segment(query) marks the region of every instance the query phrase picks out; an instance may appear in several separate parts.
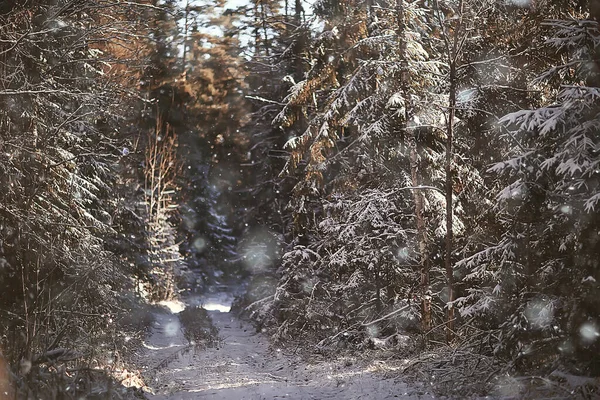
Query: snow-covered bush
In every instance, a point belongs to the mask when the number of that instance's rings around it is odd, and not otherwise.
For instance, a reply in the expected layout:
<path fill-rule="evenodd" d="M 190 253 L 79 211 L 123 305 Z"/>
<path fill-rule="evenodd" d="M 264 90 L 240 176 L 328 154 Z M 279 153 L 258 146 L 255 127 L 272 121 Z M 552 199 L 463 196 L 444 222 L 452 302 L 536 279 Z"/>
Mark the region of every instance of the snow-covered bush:
<path fill-rule="evenodd" d="M 404 226 L 411 226 L 412 214 L 408 211 L 406 193 L 402 191 L 371 189 L 366 189 L 360 193 L 337 194 L 324 204 L 324 216 L 314 234 L 318 239 L 308 246 L 298 244 L 283 255 L 278 288 L 273 298 L 277 311 L 277 316 L 282 326 L 278 332 L 281 338 L 288 337 L 298 331 L 311 331 L 321 338 L 335 337 L 337 341 L 352 340 L 364 345 L 363 339 L 393 335 L 400 331 L 416 329 L 419 303 L 412 300 L 416 297 L 418 277 L 415 267 L 415 231 Z"/>

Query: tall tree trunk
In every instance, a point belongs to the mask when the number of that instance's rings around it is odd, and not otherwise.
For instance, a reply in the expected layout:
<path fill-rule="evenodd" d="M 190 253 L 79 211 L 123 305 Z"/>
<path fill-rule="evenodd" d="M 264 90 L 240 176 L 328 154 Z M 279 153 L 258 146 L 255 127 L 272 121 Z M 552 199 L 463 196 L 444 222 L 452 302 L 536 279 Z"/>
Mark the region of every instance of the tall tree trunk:
<path fill-rule="evenodd" d="M 267 57 L 270 56 L 270 45 L 268 37 L 267 20 L 267 9 L 266 11 L 264 2 L 261 2 L 261 6 L 262 26 L 264 38 L 264 43 L 265 54 Z"/>
<path fill-rule="evenodd" d="M 255 55 L 257 58 L 260 54 L 260 22 L 259 17 L 258 2 L 254 1 L 254 37 Z"/>
<path fill-rule="evenodd" d="M 420 285 L 421 307 L 422 320 L 421 323 L 422 331 L 426 334 L 431 328 L 432 315 L 430 285 L 429 274 L 430 276 L 430 264 L 428 248 L 428 241 L 424 216 L 424 202 L 422 190 L 414 189 L 413 194 L 415 205 L 415 214 L 417 229 L 417 236 L 419 245 L 420 261 Z M 414 135 L 411 136 L 410 155 L 411 178 L 415 187 L 419 187 L 421 184 L 419 166 L 418 144 Z"/>
<path fill-rule="evenodd" d="M 445 196 L 446 194 L 446 237 L 445 268 L 447 283 L 447 312 L 446 339 L 448 343 L 454 338 L 455 316 L 453 302 L 455 297 L 454 288 L 453 265 L 452 261 L 453 241 L 453 173 L 452 169 L 453 153 L 454 119 L 455 120 L 457 88 L 457 63 L 461 54 L 465 36 L 463 36 L 463 16 L 464 0 L 460 0 L 458 7 L 458 21 L 453 30 L 453 35 L 452 46 L 450 49 L 450 42 L 447 32 L 445 35 L 449 65 L 449 82 L 450 80 L 448 103 L 449 108 L 448 112 L 447 127 L 445 171 L 446 175 Z"/>
<path fill-rule="evenodd" d="M 4 358 L 4 357 L 0 348 L 0 400 L 11 400 L 17 398 L 13 383 L 13 379 L 11 375 L 11 371 L 8 363 Z"/>
<path fill-rule="evenodd" d="M 289 0 L 285 0 L 285 10 L 284 19 L 287 23 L 289 19 Z M 286 29 L 288 28 L 286 25 Z"/>
<path fill-rule="evenodd" d="M 187 53 L 188 41 L 188 33 L 189 15 L 190 9 L 189 0 L 187 0 L 185 8 L 184 28 L 183 39 L 183 48 L 184 46 L 182 57 L 182 72 L 185 72 L 186 64 Z"/>
<path fill-rule="evenodd" d="M 291 33 L 296 35 L 293 46 L 293 54 L 295 67 L 293 76 L 296 82 L 299 82 L 305 79 L 305 61 L 304 54 L 306 50 L 308 37 L 306 29 L 302 25 L 302 18 L 303 8 L 300 0 L 295 0 L 294 7 L 294 22 Z M 301 107 L 295 106 L 296 111 L 297 125 L 302 132 L 307 128 L 305 114 Z"/>
<path fill-rule="evenodd" d="M 401 64 L 401 88 L 404 101 L 404 115 L 401 127 L 401 131 L 405 137 L 409 138 L 411 179 L 414 187 L 413 191 L 413 196 L 415 204 L 415 214 L 417 229 L 417 236 L 419 245 L 421 285 L 420 284 L 421 308 L 421 321 L 422 331 L 426 334 L 431 328 L 431 323 L 432 319 L 431 310 L 431 298 L 429 286 L 430 260 L 429 262 L 428 244 L 425 219 L 423 214 L 424 210 L 424 204 L 423 191 L 417 188 L 421 185 L 420 171 L 419 148 L 415 129 L 410 136 L 407 132 L 407 126 L 410 115 L 411 105 L 408 84 L 408 68 L 405 15 L 403 0 L 397 0 L 396 6 L 396 10 L 398 22 L 398 35 Z"/>
<path fill-rule="evenodd" d="M 371 29 L 374 21 L 373 0 L 368 0 L 366 1 L 367 13 L 367 31 L 369 36 L 371 36 Z"/>
<path fill-rule="evenodd" d="M 450 78 L 449 107 L 447 127 L 445 171 L 446 175 L 445 189 L 446 203 L 446 235 L 445 268 L 447 283 L 448 300 L 447 301 L 447 323 L 446 338 L 448 342 L 452 339 L 454 332 L 454 308 L 452 304 L 454 297 L 454 286 L 452 256 L 453 244 L 453 194 L 452 151 L 454 128 L 456 97 L 456 63 L 454 57 L 450 63 Z"/>
<path fill-rule="evenodd" d="M 600 48 L 596 47 L 591 51 L 593 63 L 596 65 L 596 72 L 589 74 L 586 80 L 586 85 L 594 87 L 600 87 L 600 75 L 597 71 L 600 71 Z M 590 19 L 600 23 L 600 0 L 589 0 L 588 8 L 589 8 Z"/>
<path fill-rule="evenodd" d="M 304 70 L 302 54 L 304 50 L 305 46 L 305 34 L 304 30 L 299 29 L 302 24 L 302 16 L 303 8 L 300 0 L 295 0 L 295 7 L 294 22 L 296 26 L 294 29 L 298 32 L 298 36 L 295 41 L 294 48 L 295 63 L 296 65 L 294 77 L 296 80 L 298 82 L 304 79 Z"/>
<path fill-rule="evenodd" d="M 303 7 L 301 3 L 301 0 L 295 0 L 295 19 L 298 27 L 301 25 L 302 21 L 302 14 L 304 11 Z"/>
<path fill-rule="evenodd" d="M 434 0 L 433 15 L 437 18 L 445 45 L 449 68 L 449 83 L 448 110 L 446 124 L 445 190 L 446 208 L 446 223 L 445 256 L 444 261 L 447 285 L 447 298 L 446 339 L 449 343 L 454 336 L 454 325 L 455 316 L 453 302 L 455 297 L 452 259 L 453 243 L 453 173 L 452 169 L 454 124 L 456 107 L 457 83 L 457 63 L 462 52 L 462 48 L 467 34 L 463 32 L 464 0 L 460 0 L 453 20 L 457 23 L 451 27 L 447 27 L 438 1 Z"/>

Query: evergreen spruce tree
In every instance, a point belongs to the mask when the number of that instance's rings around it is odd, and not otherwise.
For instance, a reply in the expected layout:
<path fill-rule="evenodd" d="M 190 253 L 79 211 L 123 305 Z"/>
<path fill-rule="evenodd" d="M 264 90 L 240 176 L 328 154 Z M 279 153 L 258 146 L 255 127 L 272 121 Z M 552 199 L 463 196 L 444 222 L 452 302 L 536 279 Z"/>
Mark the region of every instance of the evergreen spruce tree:
<path fill-rule="evenodd" d="M 574 21 L 548 20 L 539 27 L 545 35 L 543 52 L 557 55 L 556 64 L 539 75 L 528 87 L 541 92 L 539 107 L 515 111 L 501 118 L 502 130 L 511 145 L 510 158 L 495 164 L 490 169 L 504 185 L 494 206 L 500 217 L 501 234 L 498 241 L 461 262 L 470 270 L 467 279 L 475 283 L 467 296 L 461 299 L 463 315 L 482 315 L 497 323 L 502 333 L 502 340 L 495 345 L 497 353 L 511 358 L 521 370 L 556 367 L 557 363 L 570 364 L 579 372 L 597 373 L 598 364 L 591 356 L 597 345 L 586 332 L 595 331 L 597 318 L 596 283 L 598 273 L 596 235 L 590 233 L 597 228 L 597 141 L 597 72 L 590 68 L 596 58 L 597 26 L 581 12 Z"/>

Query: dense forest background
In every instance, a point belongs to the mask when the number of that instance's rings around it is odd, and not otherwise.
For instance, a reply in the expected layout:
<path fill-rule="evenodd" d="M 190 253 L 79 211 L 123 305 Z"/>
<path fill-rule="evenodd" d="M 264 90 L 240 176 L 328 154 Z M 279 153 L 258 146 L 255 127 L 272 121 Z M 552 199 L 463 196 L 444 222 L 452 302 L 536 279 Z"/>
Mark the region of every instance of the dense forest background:
<path fill-rule="evenodd" d="M 6 0 L 0 3 L 0 349 L 21 395 L 56 398 L 128 377 L 132 354 L 146 333 L 151 303 L 227 281 L 244 280 L 249 288 L 237 306 L 263 330 L 279 341 L 302 337 L 320 352 L 388 348 L 399 354 L 419 354 L 430 380 L 471 393 L 483 393 L 492 376 L 510 374 L 545 376 L 560 373 L 598 377 L 600 370 L 600 9 L 598 0 L 427 0 L 316 0 L 250 0 L 239 6 L 222 1 Z M 446 376 L 433 369 L 451 365 Z"/>

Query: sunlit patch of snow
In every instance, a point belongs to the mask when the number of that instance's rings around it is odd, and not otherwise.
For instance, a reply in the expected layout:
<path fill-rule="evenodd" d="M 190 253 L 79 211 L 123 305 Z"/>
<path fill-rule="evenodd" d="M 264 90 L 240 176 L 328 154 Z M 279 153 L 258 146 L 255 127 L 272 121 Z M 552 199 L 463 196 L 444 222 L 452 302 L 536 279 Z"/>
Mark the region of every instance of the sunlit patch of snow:
<path fill-rule="evenodd" d="M 197 370 L 197 366 L 191 365 L 187 365 L 189 366 L 178 368 L 172 368 L 170 372 L 175 373 L 187 371 L 192 371 Z M 226 366 L 231 364 L 225 363 L 221 365 L 216 365 L 212 367 L 216 368 Z"/>
<path fill-rule="evenodd" d="M 584 343 L 590 344 L 597 340 L 600 336 L 600 332 L 597 325 L 593 322 L 587 322 L 582 324 L 579 330 L 579 333 Z"/>
<path fill-rule="evenodd" d="M 210 302 L 210 303 L 203 304 L 202 307 L 208 311 L 217 311 L 226 313 L 231 311 L 231 304 L 226 304 L 214 303 Z"/>
<path fill-rule="evenodd" d="M 192 389 L 187 391 L 190 393 L 195 393 L 204 392 L 210 390 L 218 390 L 225 389 L 238 388 L 248 386 L 252 386 L 262 384 L 274 384 L 278 381 L 271 379 L 269 380 L 247 380 L 239 382 L 221 383 L 214 384 L 202 389 Z"/>
<path fill-rule="evenodd" d="M 182 302 L 178 300 L 163 300 L 165 301 L 160 301 L 158 304 L 163 307 L 167 308 L 171 313 L 176 314 L 182 312 L 186 307 L 185 303 Z"/>
<path fill-rule="evenodd" d="M 158 346 L 151 345 L 144 342 L 143 341 L 142 346 L 145 348 L 151 350 L 160 350 L 169 349 L 175 347 L 182 347 L 182 345 L 171 343 L 169 345 L 160 347 Z"/>
<path fill-rule="evenodd" d="M 375 361 L 372 365 L 367 368 L 366 371 L 371 373 L 385 371 L 397 371 L 402 370 L 406 367 L 397 365 L 392 365 L 384 361 Z M 408 364 L 408 360 L 404 360 L 406 364 L 407 362 Z"/>
<path fill-rule="evenodd" d="M 113 369 L 111 375 L 114 377 L 125 387 L 134 387 L 139 389 L 145 387 L 145 383 L 143 379 L 138 372 L 132 371 L 125 369 Z"/>
<path fill-rule="evenodd" d="M 384 372 L 392 372 L 402 370 L 406 367 L 402 366 L 398 366 L 390 365 L 384 361 L 375 361 L 368 366 L 362 369 L 353 370 L 330 374 L 326 375 L 328 380 L 337 379 L 335 380 L 354 377 L 362 375 L 369 374 Z M 329 369 L 333 369 L 332 365 Z"/>
<path fill-rule="evenodd" d="M 137 292 L 141 295 L 141 297 L 145 299 L 149 299 L 150 295 L 145 284 L 143 282 L 139 281 L 135 281 L 132 276 L 132 281 L 133 281 L 137 288 Z"/>
<path fill-rule="evenodd" d="M 204 293 L 204 294 L 196 296 L 191 296 L 187 298 L 187 302 L 190 307 L 201 307 L 208 311 L 216 311 L 224 313 L 230 312 L 234 297 L 234 293 L 228 290 L 229 291 L 221 291 Z"/>

